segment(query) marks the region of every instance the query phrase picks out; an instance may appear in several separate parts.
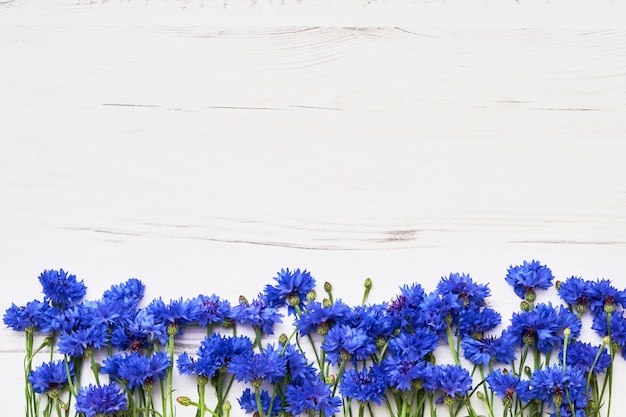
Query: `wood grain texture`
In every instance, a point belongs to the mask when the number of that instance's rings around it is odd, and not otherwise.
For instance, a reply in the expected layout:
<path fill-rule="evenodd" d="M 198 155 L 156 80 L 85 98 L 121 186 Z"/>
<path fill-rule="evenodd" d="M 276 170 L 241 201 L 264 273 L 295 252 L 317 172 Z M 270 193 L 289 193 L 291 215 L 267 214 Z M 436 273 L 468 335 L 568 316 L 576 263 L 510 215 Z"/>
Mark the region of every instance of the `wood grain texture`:
<path fill-rule="evenodd" d="M 283 267 L 306 267 L 322 280 L 333 280 L 338 292 L 355 299 L 354 286 L 367 276 L 378 278 L 376 299 L 390 299 L 400 284 L 417 279 L 429 288 L 451 270 L 471 273 L 508 295 L 500 282 L 508 266 L 534 257 L 546 261 L 560 280 L 572 275 L 610 278 L 626 287 L 626 171 L 626 27 L 619 24 L 620 4 L 589 2 L 403 2 L 227 2 L 197 1 L 99 2 L 47 0 L 40 3 L 22 0 L 0 4 L 0 215 L 0 243 L 6 288 L 0 295 L 1 307 L 39 297 L 36 277 L 43 269 L 64 267 L 84 278 L 94 298 L 112 284 L 134 275 L 148 284 L 149 296 L 179 297 L 215 292 L 233 300 L 242 292 L 252 296 Z M 4 371 L 20 377 L 22 339 L 6 329 L 0 330 L 0 362 Z M 506 294 L 493 301 L 502 310 L 515 308 Z M 0 390 L 4 399 L 20 395 L 19 384 Z M 501 12 L 502 20 L 488 18 Z"/>

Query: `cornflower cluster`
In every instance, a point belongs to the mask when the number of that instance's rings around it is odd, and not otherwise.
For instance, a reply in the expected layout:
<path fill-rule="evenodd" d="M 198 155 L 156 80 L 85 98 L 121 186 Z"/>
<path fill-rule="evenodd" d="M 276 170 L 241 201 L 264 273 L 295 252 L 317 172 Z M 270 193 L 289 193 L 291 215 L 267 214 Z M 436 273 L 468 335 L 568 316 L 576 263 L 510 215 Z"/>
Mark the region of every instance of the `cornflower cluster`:
<path fill-rule="evenodd" d="M 87 289 L 81 280 L 63 270 L 46 270 L 39 276 L 44 298 L 6 309 L 3 323 L 26 336 L 24 371 L 26 417 L 112 416 L 173 417 L 179 407 L 194 407 L 196 417 L 230 417 L 234 404 L 239 413 L 261 417 L 383 415 L 391 417 L 435 417 L 440 411 L 452 417 L 486 415 L 490 417 L 595 416 L 610 415 L 615 361 L 618 354 L 626 358 L 626 319 L 624 315 L 626 291 L 617 289 L 606 278 L 593 281 L 574 276 L 555 283 L 555 298 L 543 303 L 540 298 L 553 286 L 554 276 L 549 268 L 534 260 L 509 267 L 503 277 L 520 299 L 520 307 L 505 324 L 500 313 L 490 306 L 491 289 L 463 273 L 452 273 L 441 278 L 431 292 L 418 283 L 404 284 L 390 301 L 368 303 L 372 280 L 365 279 L 361 304 L 352 306 L 335 297 L 329 281 L 320 288 L 309 271 L 284 269 L 250 301 L 242 294 L 235 304 L 214 294 L 190 298 L 143 300 L 145 284 L 134 278 L 112 286 L 97 300 L 86 300 Z M 186 332 L 199 341 L 193 352 L 182 348 L 177 341 Z M 174 374 L 196 386 L 191 395 L 174 386 Z M 594 340 L 583 340 L 583 322 L 589 322 Z"/>

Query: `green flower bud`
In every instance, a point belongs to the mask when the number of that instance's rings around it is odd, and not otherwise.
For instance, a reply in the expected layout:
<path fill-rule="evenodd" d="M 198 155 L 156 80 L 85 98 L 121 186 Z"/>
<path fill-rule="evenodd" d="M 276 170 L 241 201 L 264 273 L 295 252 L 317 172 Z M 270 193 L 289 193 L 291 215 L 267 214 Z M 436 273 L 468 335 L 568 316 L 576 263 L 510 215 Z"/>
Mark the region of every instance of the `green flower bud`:
<path fill-rule="evenodd" d="M 325 382 L 330 385 L 332 386 L 334 385 L 336 380 L 336 376 L 333 374 L 332 374 L 327 377 Z"/>
<path fill-rule="evenodd" d="M 371 278 L 366 278 L 364 282 L 364 287 L 368 290 L 372 288 L 372 282 Z"/>
<path fill-rule="evenodd" d="M 532 374 L 532 370 L 529 366 L 525 366 L 524 368 L 524 372 L 526 375 L 526 376 L 530 378 Z"/>
<path fill-rule="evenodd" d="M 581 303 L 577 303 L 575 308 L 577 313 L 580 314 L 586 313 L 587 307 L 585 304 Z"/>
<path fill-rule="evenodd" d="M 561 288 L 562 282 L 560 280 L 556 280 L 555 285 L 555 287 L 557 291 Z"/>
<path fill-rule="evenodd" d="M 333 288 L 331 283 L 327 281 L 327 282 L 324 283 L 324 289 L 327 293 L 331 293 Z"/>
<path fill-rule="evenodd" d="M 190 406 L 192 403 L 191 399 L 188 397 L 184 396 L 180 396 L 176 398 L 176 401 L 183 406 Z"/>
<path fill-rule="evenodd" d="M 331 301 L 329 299 L 325 298 L 324 298 L 322 303 L 323 307 L 325 307 L 327 308 L 332 306 L 333 305 Z"/>
<path fill-rule="evenodd" d="M 231 411 L 232 407 L 231 403 L 227 400 L 225 402 L 224 400 L 223 406 L 224 410 L 228 412 Z"/>
<path fill-rule="evenodd" d="M 282 333 L 279 337 L 279 343 L 281 346 L 285 346 L 288 342 L 288 336 L 284 333 Z"/>
<path fill-rule="evenodd" d="M 175 323 L 169 323 L 167 327 L 167 332 L 168 336 L 174 336 L 178 333 L 179 329 L 179 326 Z"/>
<path fill-rule="evenodd" d="M 292 294 L 287 297 L 287 302 L 289 306 L 295 307 L 300 305 L 300 301 L 301 301 L 299 296 L 295 294 Z"/>
<path fill-rule="evenodd" d="M 530 304 L 525 300 L 524 300 L 520 302 L 520 310 L 523 311 L 527 312 L 531 310 Z"/>
<path fill-rule="evenodd" d="M 533 288 L 527 288 L 525 292 L 525 296 L 524 299 L 529 302 L 531 303 L 535 301 L 536 299 L 536 294 Z"/>
<path fill-rule="evenodd" d="M 571 334 L 571 329 L 568 327 L 564 329 L 563 332 L 565 338 L 569 338 Z"/>
<path fill-rule="evenodd" d="M 329 326 L 326 322 L 322 322 L 318 325 L 317 332 L 318 334 L 322 336 L 326 336 L 328 334 L 329 330 Z"/>
<path fill-rule="evenodd" d="M 347 361 L 351 359 L 352 357 L 352 355 L 348 352 L 344 350 L 343 349 L 340 355 L 342 361 Z"/>
<path fill-rule="evenodd" d="M 306 295 L 307 301 L 314 301 L 316 298 L 316 293 L 315 289 L 311 289 Z"/>
<path fill-rule="evenodd" d="M 385 346 L 387 342 L 384 337 L 380 336 L 379 336 L 376 341 L 376 345 L 377 349 L 381 349 Z"/>
<path fill-rule="evenodd" d="M 240 305 L 248 305 L 249 303 L 246 297 L 242 295 L 239 296 L 239 301 Z"/>

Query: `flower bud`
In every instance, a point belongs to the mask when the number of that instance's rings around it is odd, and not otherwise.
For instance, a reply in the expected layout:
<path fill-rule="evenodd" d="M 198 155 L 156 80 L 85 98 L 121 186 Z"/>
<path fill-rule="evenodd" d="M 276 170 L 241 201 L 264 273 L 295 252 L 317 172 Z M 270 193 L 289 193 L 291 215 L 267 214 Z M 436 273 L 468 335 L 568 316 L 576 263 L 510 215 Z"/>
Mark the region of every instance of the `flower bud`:
<path fill-rule="evenodd" d="M 370 290 L 372 287 L 372 282 L 371 278 L 366 278 L 364 282 L 364 287 L 368 290 Z"/>
<path fill-rule="evenodd" d="M 342 361 L 347 361 L 351 359 L 352 357 L 352 356 L 348 351 L 344 350 L 343 349 L 340 355 Z"/>
<path fill-rule="evenodd" d="M 520 310 L 526 312 L 530 311 L 531 309 L 530 304 L 525 300 L 524 300 L 520 302 Z"/>
<path fill-rule="evenodd" d="M 485 400 L 485 396 L 484 396 L 483 392 L 479 391 L 476 391 L 477 396 L 479 400 L 483 401 Z"/>
<path fill-rule="evenodd" d="M 239 296 L 239 301 L 240 305 L 248 305 L 249 303 L 246 297 L 242 295 Z"/>
<path fill-rule="evenodd" d="M 333 288 L 331 283 L 327 281 L 327 282 L 324 283 L 324 289 L 327 293 L 331 293 Z"/>
<path fill-rule="evenodd" d="M 562 283 L 560 280 L 556 280 L 555 285 L 555 287 L 557 291 L 560 290 Z"/>
<path fill-rule="evenodd" d="M 530 378 L 532 374 L 532 370 L 529 366 L 525 366 L 524 368 L 524 372 L 526 375 L 526 376 Z"/>
<path fill-rule="evenodd" d="M 334 385 L 336 380 L 336 376 L 333 374 L 332 374 L 327 377 L 325 382 L 330 385 L 332 386 Z"/>
<path fill-rule="evenodd" d="M 582 314 L 587 310 L 587 306 L 583 303 L 577 303 L 575 309 L 576 307 L 576 311 L 578 314 Z"/>
<path fill-rule="evenodd" d="M 569 338 L 571 334 L 571 328 L 567 327 L 563 330 L 563 333 L 565 338 Z"/>
<path fill-rule="evenodd" d="M 179 326 L 175 323 L 169 323 L 167 326 L 167 332 L 168 336 L 174 336 L 178 333 L 179 329 Z"/>
<path fill-rule="evenodd" d="M 376 341 L 376 346 L 378 349 L 382 349 L 387 343 L 386 339 L 382 336 L 379 336 Z"/>
<path fill-rule="evenodd" d="M 317 333 L 322 336 L 326 336 L 327 335 L 329 331 L 329 327 L 328 323 L 324 322 L 320 322 L 317 329 Z"/>
<path fill-rule="evenodd" d="M 224 410 L 228 412 L 231 411 L 232 407 L 231 403 L 227 400 L 223 403 L 223 406 Z"/>
<path fill-rule="evenodd" d="M 608 335 L 604 337 L 602 343 L 603 346 L 607 345 L 612 342 L 611 341 L 610 335 L 609 337 Z"/>
<path fill-rule="evenodd" d="M 299 306 L 301 301 L 299 296 L 295 294 L 292 294 L 287 297 L 287 302 L 289 306 L 294 307 Z"/>
<path fill-rule="evenodd" d="M 333 304 L 329 299 L 325 298 L 324 298 L 322 302 L 323 307 L 325 307 L 327 308 L 332 306 Z"/>
<path fill-rule="evenodd" d="M 279 337 L 279 343 L 281 346 L 285 346 L 288 342 L 288 336 L 284 333 L 282 333 Z"/>
<path fill-rule="evenodd" d="M 314 301 L 316 298 L 316 293 L 315 289 L 311 289 L 306 295 L 307 301 Z"/>
<path fill-rule="evenodd" d="M 536 293 L 533 288 L 526 288 L 525 295 L 524 299 L 530 303 L 534 302 L 536 299 Z"/>
<path fill-rule="evenodd" d="M 180 396 L 176 398 L 176 401 L 183 406 L 190 406 L 192 403 L 191 399 L 188 397 L 184 396 Z"/>

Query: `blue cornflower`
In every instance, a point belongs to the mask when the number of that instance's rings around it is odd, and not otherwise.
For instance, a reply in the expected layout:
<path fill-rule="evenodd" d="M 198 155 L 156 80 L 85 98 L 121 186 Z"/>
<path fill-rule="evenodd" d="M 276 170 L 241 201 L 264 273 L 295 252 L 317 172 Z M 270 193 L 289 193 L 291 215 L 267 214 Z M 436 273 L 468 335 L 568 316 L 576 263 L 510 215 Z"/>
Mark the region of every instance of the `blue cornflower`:
<path fill-rule="evenodd" d="M 152 355 L 148 357 L 138 352 L 134 352 L 129 354 L 118 354 L 106 360 L 102 372 L 125 381 L 129 389 L 147 386 L 153 386 L 155 382 L 164 379 L 167 370 L 170 364 L 169 356 L 164 352 L 156 352 Z"/>
<path fill-rule="evenodd" d="M 387 356 L 383 359 L 382 364 L 385 374 L 388 386 L 396 390 L 405 391 L 414 388 L 414 384 L 423 380 L 428 374 L 429 362 L 421 360 L 411 360 L 404 356 Z"/>
<path fill-rule="evenodd" d="M 623 308 L 626 304 L 626 291 L 617 289 L 611 285 L 611 281 L 604 279 L 590 282 L 589 295 L 590 307 L 594 314 L 597 315 L 603 312 L 610 313 L 616 310 L 616 306 Z"/>
<path fill-rule="evenodd" d="M 92 304 L 88 303 L 81 303 L 67 307 L 60 311 L 53 307 L 42 309 L 42 314 L 39 318 L 40 322 L 39 324 L 40 330 L 45 333 L 53 331 L 58 333 L 63 332 L 68 333 L 81 328 L 85 328 L 90 326 L 95 316 Z"/>
<path fill-rule="evenodd" d="M 104 326 L 111 329 L 116 325 L 123 326 L 129 322 L 130 323 L 131 311 L 123 309 L 120 304 L 112 300 L 101 300 L 99 301 L 87 301 L 82 304 L 89 305 L 92 312 L 92 325 L 100 326 Z"/>
<path fill-rule="evenodd" d="M 287 363 L 285 358 L 282 354 L 282 348 L 276 348 L 275 345 L 269 344 L 262 352 L 249 355 L 238 355 L 233 357 L 228 365 L 228 371 L 233 374 L 236 380 L 254 384 L 259 384 L 263 381 L 267 380 L 273 383 L 278 381 L 285 376 L 287 370 L 286 367 Z"/>
<path fill-rule="evenodd" d="M 196 305 L 195 312 L 195 317 L 192 317 L 192 321 L 197 322 L 200 326 L 204 327 L 215 324 L 221 324 L 229 317 L 231 310 L 230 304 L 227 300 L 223 300 L 214 294 L 210 295 L 212 296 L 200 295 L 190 301 L 191 303 Z"/>
<path fill-rule="evenodd" d="M 68 385 L 68 377 L 66 365 L 63 359 L 57 361 L 49 362 L 45 362 L 35 369 L 30 372 L 28 376 L 28 381 L 32 386 L 34 391 L 39 394 L 46 393 L 55 390 L 56 394 Z M 75 373 L 73 364 L 70 360 L 68 364 L 70 372 L 70 376 L 73 380 Z"/>
<path fill-rule="evenodd" d="M 193 374 L 209 378 L 214 377 L 220 370 L 224 370 L 233 357 L 242 355 L 247 358 L 252 355 L 252 341 L 246 336 L 233 336 L 229 337 L 223 336 L 213 333 L 202 341 L 197 351 L 198 355 L 197 358 L 192 358 L 185 351 L 180 355 L 177 361 L 177 366 L 180 373 L 184 375 L 189 375 Z"/>
<path fill-rule="evenodd" d="M 374 364 L 369 369 L 365 368 L 361 370 L 351 369 L 347 370 L 343 375 L 339 383 L 339 389 L 343 397 L 358 401 L 363 404 L 373 402 L 380 405 L 385 397 L 385 391 L 387 387 L 384 370 L 382 366 Z"/>
<path fill-rule="evenodd" d="M 64 308 L 80 301 L 86 294 L 87 289 L 82 280 L 78 281 L 75 275 L 70 274 L 62 269 L 58 270 L 44 270 L 39 276 L 39 280 L 43 288 L 46 300 L 48 300 L 55 306 Z"/>
<path fill-rule="evenodd" d="M 304 353 L 295 345 L 289 343 L 284 350 L 284 356 L 286 360 L 287 369 L 289 370 L 289 374 L 293 383 L 297 385 L 304 383 L 304 381 L 309 381 L 313 380 L 318 376 L 316 368 L 308 361 Z"/>
<path fill-rule="evenodd" d="M 139 280 L 135 278 L 130 278 L 126 282 L 110 286 L 110 290 L 107 290 L 103 293 L 102 302 L 113 302 L 120 305 L 120 310 L 132 310 L 136 308 L 143 297 L 145 292 L 145 285 Z"/>
<path fill-rule="evenodd" d="M 603 373 L 610 365 L 611 361 L 611 357 L 606 347 L 598 346 L 594 346 L 589 343 L 576 341 L 567 345 L 567 366 L 574 366 L 582 370 L 586 376 L 590 371 L 594 374 Z M 602 350 L 595 365 L 592 370 L 591 368 L 601 348 Z M 559 358 L 562 363 L 563 360 L 563 353 L 562 349 L 559 353 Z"/>
<path fill-rule="evenodd" d="M 87 350 L 97 350 L 106 345 L 108 340 L 108 329 L 103 326 L 93 326 L 86 328 L 82 328 L 61 334 L 58 344 L 58 349 L 61 354 L 65 354 L 74 357 L 82 356 Z"/>
<path fill-rule="evenodd" d="M 299 333 L 303 336 L 309 334 L 313 331 L 317 331 L 324 336 L 335 323 L 345 323 L 350 314 L 351 308 L 339 299 L 332 304 L 327 306 L 316 301 L 312 301 L 307 304 L 302 311 L 300 317 L 295 320 L 294 324 L 297 328 Z"/>
<path fill-rule="evenodd" d="M 81 388 L 76 398 L 75 408 L 78 413 L 83 413 L 88 417 L 104 417 L 117 415 L 118 412 L 127 410 L 128 405 L 125 394 L 116 386 L 112 384 L 104 385 L 91 385 Z"/>
<path fill-rule="evenodd" d="M 164 323 L 167 325 L 175 325 L 177 326 L 191 322 L 196 315 L 198 310 L 198 306 L 190 300 L 183 300 L 182 296 L 179 299 L 171 300 L 167 304 L 160 298 L 153 300 L 147 308 L 150 313 L 154 316 L 155 322 L 160 323 Z"/>
<path fill-rule="evenodd" d="M 395 299 L 386 304 L 386 311 L 388 318 L 398 324 L 393 327 L 407 328 L 414 328 L 422 303 L 426 294 L 423 288 L 420 284 L 413 284 L 410 286 L 405 285 L 400 288 L 400 294 L 397 295 Z"/>
<path fill-rule="evenodd" d="M 298 269 L 291 271 L 288 269 L 282 269 L 274 279 L 278 284 L 274 286 L 268 285 L 265 288 L 265 293 L 267 296 L 267 301 L 270 307 L 278 308 L 287 305 L 289 306 L 288 310 L 289 314 L 295 314 L 296 310 L 295 307 L 302 309 L 308 293 L 315 287 L 315 280 L 308 271 Z"/>
<path fill-rule="evenodd" d="M 527 293 L 534 293 L 535 288 L 548 289 L 552 284 L 553 276 L 551 271 L 547 266 L 541 265 L 537 260 L 533 260 L 530 262 L 524 261 L 523 265 L 514 266 L 510 266 L 505 277 L 506 282 L 512 286 L 516 295 L 523 299 L 527 297 Z"/>
<path fill-rule="evenodd" d="M 282 315 L 277 308 L 271 307 L 268 303 L 264 294 L 259 294 L 258 298 L 249 303 L 242 297 L 240 297 L 239 304 L 231 308 L 230 318 L 236 322 L 242 324 L 250 324 L 253 328 L 260 329 L 265 335 L 270 335 L 274 333 L 274 326 L 278 323 L 282 323 Z"/>
<path fill-rule="evenodd" d="M 272 398 L 266 390 L 260 390 L 260 399 L 263 415 L 269 417 L 278 416 L 282 408 L 281 398 L 278 395 Z M 244 411 L 249 414 L 260 415 L 256 399 L 255 393 L 248 388 L 246 388 L 238 399 L 239 404 Z M 270 405 L 271 407 L 271 413 L 270 410 Z"/>
<path fill-rule="evenodd" d="M 582 371 L 578 368 L 574 367 L 569 367 L 565 369 L 560 365 L 554 365 L 548 368 L 535 370 L 531 376 L 530 383 L 532 396 L 537 399 L 552 406 L 560 406 L 568 402 L 568 398 L 574 403 L 576 408 L 584 408 L 586 401 L 585 387 L 586 381 Z"/>
<path fill-rule="evenodd" d="M 532 399 L 530 393 L 530 382 L 526 380 L 521 380 L 519 377 L 507 372 L 506 373 L 499 369 L 495 369 L 486 376 L 485 380 L 488 384 L 492 392 L 502 400 L 503 404 L 506 408 L 511 407 L 514 401 L 514 396 L 516 396 L 523 402 L 527 402 Z"/>
<path fill-rule="evenodd" d="M 110 340 L 111 345 L 119 350 L 129 350 L 132 352 L 140 352 L 145 350 L 152 343 L 148 340 L 149 336 L 147 332 L 142 331 L 136 326 L 135 319 L 137 312 L 135 312 L 129 316 L 129 320 L 130 320 L 126 326 L 114 326 L 111 331 Z"/>
<path fill-rule="evenodd" d="M 168 323 L 161 320 L 157 320 L 156 316 L 154 315 L 149 305 L 137 311 L 134 318 L 133 322 L 128 325 L 129 330 L 134 334 L 145 335 L 151 343 L 158 343 L 164 346 L 169 342 L 168 327 Z"/>
<path fill-rule="evenodd" d="M 415 362 L 421 360 L 427 355 L 433 352 L 438 345 L 439 337 L 436 333 L 430 331 L 424 328 L 421 328 L 412 333 L 402 332 L 390 340 L 387 347 L 388 351 L 391 355 Z"/>
<path fill-rule="evenodd" d="M 532 310 L 513 314 L 509 330 L 521 346 L 525 345 L 536 346 L 540 352 L 546 353 L 559 347 L 563 340 L 563 332 L 565 328 L 570 328 L 572 338 L 576 338 L 580 333 L 582 325 L 577 316 L 562 306 L 557 309 L 550 304 L 539 304 Z"/>
<path fill-rule="evenodd" d="M 496 337 L 488 335 L 482 336 L 475 338 L 466 335 L 462 340 L 461 345 L 463 349 L 464 357 L 475 364 L 488 365 L 493 362 L 508 363 L 516 359 L 515 355 L 516 347 L 516 340 L 509 332 L 503 331 L 500 337 Z"/>
<path fill-rule="evenodd" d="M 479 335 L 492 330 L 498 326 L 501 322 L 501 315 L 495 310 L 489 307 L 475 308 L 477 307 L 469 307 L 459 311 L 458 318 L 457 328 L 460 335 Z"/>
<path fill-rule="evenodd" d="M 328 416 L 332 416 L 338 413 L 342 402 L 340 398 L 332 395 L 330 386 L 322 381 L 318 379 L 316 380 L 306 380 L 297 385 L 291 384 L 286 387 L 285 396 L 287 405 L 286 410 L 294 415 L 305 413 L 316 415 Z"/>
<path fill-rule="evenodd" d="M 347 325 L 336 325 L 329 331 L 322 344 L 322 348 L 326 353 L 326 360 L 334 365 L 342 361 L 351 359 L 355 361 L 364 359 L 376 351 L 376 347 L 375 343 L 369 335 L 362 328 L 354 328 Z"/>
<path fill-rule="evenodd" d="M 9 328 L 18 331 L 23 331 L 28 328 L 33 329 L 38 329 L 41 322 L 42 314 L 45 314 L 44 310 L 48 304 L 37 300 L 29 301 L 25 306 L 18 306 L 12 303 L 11 307 L 6 310 L 3 319 L 4 324 Z"/>
<path fill-rule="evenodd" d="M 439 294 L 452 294 L 457 295 L 461 305 L 464 307 L 483 307 L 485 304 L 485 299 L 490 296 L 491 292 L 487 285 L 474 283 L 471 277 L 466 274 L 452 273 L 447 277 L 442 277 L 437 285 L 436 289 Z"/>
<path fill-rule="evenodd" d="M 579 277 L 573 276 L 561 283 L 558 289 L 558 294 L 562 300 L 569 304 L 576 313 L 581 314 L 589 307 L 590 300 L 592 295 L 590 290 L 591 288 L 591 282 L 585 280 Z"/>
<path fill-rule="evenodd" d="M 441 391 L 444 395 L 437 399 L 437 403 L 443 402 L 447 405 L 452 405 L 452 402 L 456 396 L 465 396 L 472 387 L 472 379 L 468 371 L 460 365 L 448 365 L 436 365 L 429 367 L 429 371 L 427 376 L 423 383 L 423 387 L 433 392 Z"/>
<path fill-rule="evenodd" d="M 350 327 L 358 328 L 364 331 L 372 340 L 376 341 L 380 339 L 388 340 L 394 333 L 397 329 L 397 324 L 387 316 L 387 307 L 385 303 L 374 304 L 362 306 L 357 306 L 351 309 L 346 322 Z"/>
<path fill-rule="evenodd" d="M 437 333 L 444 332 L 450 323 L 454 323 L 458 313 L 462 306 L 462 302 L 456 294 L 449 293 L 445 294 L 440 294 L 436 291 L 427 295 L 422 302 L 420 313 L 417 322 L 421 327 L 425 327 Z"/>
<path fill-rule="evenodd" d="M 602 337 L 606 337 L 610 334 L 611 342 L 616 343 L 620 348 L 626 346 L 626 319 L 624 316 L 624 311 L 615 311 L 610 314 L 610 332 L 606 313 L 602 312 L 596 315 L 593 320 L 592 329 L 595 330 L 598 335 Z"/>

